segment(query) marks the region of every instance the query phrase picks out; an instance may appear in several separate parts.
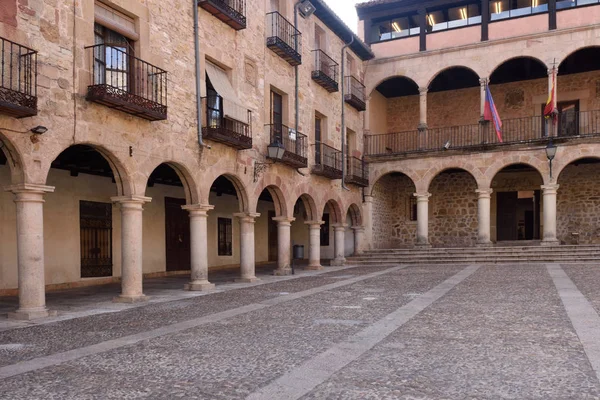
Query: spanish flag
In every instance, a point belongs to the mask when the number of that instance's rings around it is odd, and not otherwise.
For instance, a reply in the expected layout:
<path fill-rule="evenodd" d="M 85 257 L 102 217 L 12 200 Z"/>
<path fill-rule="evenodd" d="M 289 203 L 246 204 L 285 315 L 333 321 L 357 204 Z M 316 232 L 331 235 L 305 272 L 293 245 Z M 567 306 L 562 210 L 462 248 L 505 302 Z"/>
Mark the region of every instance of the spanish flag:
<path fill-rule="evenodd" d="M 546 105 L 544 109 L 544 115 L 546 119 L 553 118 L 554 125 L 557 121 L 557 118 L 555 92 L 555 83 L 556 75 L 553 70 L 552 82 L 552 86 Z"/>

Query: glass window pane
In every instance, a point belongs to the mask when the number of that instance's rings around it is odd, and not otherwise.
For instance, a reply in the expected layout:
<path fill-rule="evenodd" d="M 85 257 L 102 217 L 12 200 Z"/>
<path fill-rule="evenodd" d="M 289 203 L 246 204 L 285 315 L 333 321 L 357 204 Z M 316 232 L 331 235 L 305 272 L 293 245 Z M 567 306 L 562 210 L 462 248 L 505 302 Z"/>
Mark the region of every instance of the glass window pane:
<path fill-rule="evenodd" d="M 494 0 L 490 1 L 489 8 L 490 8 L 491 18 L 492 21 L 507 18 L 511 17 L 510 16 L 509 0 Z"/>
<path fill-rule="evenodd" d="M 378 24 L 379 34 L 379 40 L 388 40 L 392 38 L 391 27 L 389 19 L 388 21 L 383 21 Z"/>
<path fill-rule="evenodd" d="M 426 21 L 428 30 L 433 31 L 447 29 L 448 25 L 443 13 L 440 9 L 437 11 L 433 11 L 428 13 L 426 17 Z"/>
<path fill-rule="evenodd" d="M 576 6 L 576 4 L 574 0 L 564 0 L 560 1 L 561 0 L 557 1 L 557 9 L 563 9 L 572 7 Z"/>
<path fill-rule="evenodd" d="M 532 0 L 532 13 L 536 13 L 547 12 L 548 10 L 548 0 Z"/>
<path fill-rule="evenodd" d="M 396 18 L 391 21 L 391 28 L 392 38 L 408 36 L 409 32 L 409 17 L 403 17 L 401 18 Z"/>

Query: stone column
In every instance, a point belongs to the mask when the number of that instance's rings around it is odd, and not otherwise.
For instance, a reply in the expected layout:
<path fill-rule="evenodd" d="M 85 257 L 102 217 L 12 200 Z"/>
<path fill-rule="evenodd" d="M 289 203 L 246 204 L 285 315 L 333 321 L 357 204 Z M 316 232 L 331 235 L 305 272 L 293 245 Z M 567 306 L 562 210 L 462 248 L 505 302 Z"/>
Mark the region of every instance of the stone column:
<path fill-rule="evenodd" d="M 240 226 L 240 262 L 241 276 L 235 281 L 248 283 L 255 282 L 258 280 L 255 275 L 255 248 L 254 231 L 255 219 L 261 215 L 257 213 L 238 213 L 233 215 L 239 218 Z"/>
<path fill-rule="evenodd" d="M 486 90 L 487 78 L 483 78 L 479 80 L 480 84 L 480 123 L 484 123 L 485 121 L 485 110 Z"/>
<path fill-rule="evenodd" d="M 560 244 L 557 235 L 557 218 L 556 211 L 557 191 L 560 185 L 554 184 L 541 186 L 543 193 L 543 236 L 542 245 L 556 245 Z"/>
<path fill-rule="evenodd" d="M 491 195 L 493 190 L 489 188 L 485 189 L 477 189 L 476 192 L 478 195 L 478 229 L 477 246 L 485 247 L 486 246 L 491 246 L 492 243 L 490 238 L 491 224 L 491 219 L 490 215 L 491 211 Z"/>
<path fill-rule="evenodd" d="M 189 283 L 184 285 L 184 290 L 195 291 L 204 291 L 214 289 L 215 285 L 208 281 L 208 260 L 207 225 L 208 211 L 214 209 L 214 206 L 197 204 L 195 205 L 185 206 L 181 207 L 189 212 L 190 224 L 190 240 L 191 278 Z"/>
<path fill-rule="evenodd" d="M 323 268 L 320 262 L 320 246 L 321 248 L 320 239 L 320 233 L 321 225 L 324 224 L 324 221 L 308 221 L 304 223 L 309 226 L 309 264 L 306 270 L 322 270 Z"/>
<path fill-rule="evenodd" d="M 427 99 L 428 87 L 419 87 L 420 101 L 420 114 L 418 129 L 422 131 L 427 129 Z"/>
<path fill-rule="evenodd" d="M 46 317 L 52 314 L 46 309 L 45 294 L 44 245 L 43 212 L 44 194 L 53 192 L 55 187 L 29 184 L 19 184 L 5 189 L 13 193 L 16 207 L 17 251 L 19 307 L 15 312 L 8 313 L 9 318 L 13 319 L 28 320 Z"/>
<path fill-rule="evenodd" d="M 363 244 L 365 250 L 371 249 L 374 247 L 373 242 L 373 195 L 364 195 L 364 204 L 363 211 L 364 213 L 363 218 L 365 230 L 365 239 L 366 243 Z"/>
<path fill-rule="evenodd" d="M 352 226 L 351 228 L 353 229 L 354 233 L 354 255 L 357 256 L 363 254 L 364 250 L 364 242 L 365 228 L 362 226 Z"/>
<path fill-rule="evenodd" d="M 346 260 L 344 255 L 345 245 L 345 232 L 346 226 L 343 224 L 337 224 L 333 225 L 334 231 L 334 250 L 335 258 L 331 262 L 331 266 L 340 266 L 344 265 Z"/>
<path fill-rule="evenodd" d="M 292 271 L 290 264 L 291 256 L 291 224 L 296 218 L 281 217 L 277 217 L 272 219 L 277 222 L 278 248 L 278 259 L 277 264 L 278 268 L 274 271 L 274 275 L 281 276 L 291 275 Z"/>
<path fill-rule="evenodd" d="M 111 201 L 120 205 L 121 213 L 121 276 L 121 284 L 122 290 L 120 295 L 114 299 L 115 302 L 134 303 L 148 300 L 148 297 L 143 294 L 143 204 L 151 201 L 151 198 L 140 196 L 123 196 L 121 197 L 112 197 Z"/>
<path fill-rule="evenodd" d="M 428 235 L 428 207 L 429 197 L 431 197 L 431 193 L 415 193 L 414 195 L 417 199 L 417 246 L 427 247 L 430 246 Z"/>

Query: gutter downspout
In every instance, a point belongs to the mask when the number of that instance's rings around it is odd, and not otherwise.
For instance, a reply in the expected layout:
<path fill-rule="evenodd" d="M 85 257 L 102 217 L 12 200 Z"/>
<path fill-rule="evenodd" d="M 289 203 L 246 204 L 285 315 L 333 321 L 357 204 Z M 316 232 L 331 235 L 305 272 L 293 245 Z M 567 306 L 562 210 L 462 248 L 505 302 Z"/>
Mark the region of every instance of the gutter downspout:
<path fill-rule="evenodd" d="M 298 133 L 299 127 L 299 66 L 297 65 L 294 67 L 295 71 L 295 132 Z M 297 0 L 294 6 L 294 27 L 298 33 L 298 8 L 303 1 L 304 0 Z M 298 46 L 298 34 L 295 37 L 295 46 L 297 52 Z M 306 176 L 306 174 L 302 173 L 299 168 L 296 170 L 301 176 Z"/>
<path fill-rule="evenodd" d="M 210 149 L 211 147 L 203 143 L 202 126 L 202 115 L 201 92 L 201 79 L 200 56 L 200 47 L 198 35 L 199 34 L 198 17 L 198 7 L 197 0 L 192 0 L 193 5 L 194 27 L 194 40 L 195 54 L 196 94 L 197 128 L 198 142 L 200 146 Z"/>
<path fill-rule="evenodd" d="M 342 48 L 341 53 L 341 75 L 342 79 L 341 100 L 342 103 L 341 108 L 341 142 L 342 150 L 341 148 L 342 158 L 342 179 L 341 184 L 343 189 L 349 191 L 350 189 L 345 185 L 346 169 L 346 138 L 345 115 L 345 54 L 346 50 L 349 46 L 353 44 L 354 40 L 354 36 L 352 36 L 350 42 L 345 44 Z"/>

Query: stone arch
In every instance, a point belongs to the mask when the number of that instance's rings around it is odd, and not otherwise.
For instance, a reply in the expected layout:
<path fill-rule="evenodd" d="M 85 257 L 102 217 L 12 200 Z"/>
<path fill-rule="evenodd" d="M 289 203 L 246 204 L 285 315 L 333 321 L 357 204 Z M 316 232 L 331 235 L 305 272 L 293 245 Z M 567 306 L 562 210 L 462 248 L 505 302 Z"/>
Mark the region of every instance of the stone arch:
<path fill-rule="evenodd" d="M 528 55 L 518 55 L 504 60 L 496 65 L 495 67 L 490 70 L 487 76 L 490 81 L 490 85 L 497 83 L 492 80 L 494 74 L 501 68 L 509 64 L 510 63 L 515 62 L 519 60 L 526 60 L 530 61 L 535 65 L 540 68 L 544 70 L 544 76 L 547 76 L 547 72 L 548 66 L 545 62 L 536 57 Z M 520 79 L 515 79 L 514 81 L 522 80 Z M 536 77 L 531 79 L 537 79 Z M 504 83 L 503 81 L 499 83 Z"/>
<path fill-rule="evenodd" d="M 562 57 L 558 65 L 558 72 L 560 76 L 561 74 L 561 70 L 569 59 L 579 53 L 580 53 L 591 50 L 596 50 L 599 54 L 600 52 L 600 45 L 588 45 L 590 46 L 585 46 L 577 48 L 573 50 L 572 51 L 570 47 L 566 49 L 566 54 Z"/>
<path fill-rule="evenodd" d="M 363 224 L 362 213 L 360 208 L 356 203 L 352 203 L 348 208 L 347 210 L 347 214 L 349 214 L 352 222 L 352 226 L 362 226 Z"/>
<path fill-rule="evenodd" d="M 469 174 L 473 178 L 476 183 L 477 187 L 481 187 L 481 183 L 485 178 L 481 171 L 472 164 L 463 163 L 459 163 L 456 165 L 449 163 L 449 164 L 440 166 L 427 172 L 427 173 L 422 179 L 420 183 L 417 188 L 418 190 L 429 191 L 431 184 L 435 178 L 444 172 L 450 170 L 454 170 L 454 169 L 463 171 Z"/>
<path fill-rule="evenodd" d="M 221 176 L 225 178 L 231 182 L 235 189 L 238 196 L 239 210 L 241 212 L 252 212 L 250 205 L 248 193 L 246 186 L 240 178 L 236 175 L 232 173 L 224 172 L 226 173 L 216 174 L 213 179 L 208 180 L 211 186 L 208 186 L 208 189 L 204 191 L 202 204 L 209 204 L 209 200 L 210 188 L 215 181 Z"/>
<path fill-rule="evenodd" d="M 265 190 L 267 190 L 271 196 L 273 200 L 275 209 L 275 217 L 289 216 L 287 202 L 282 189 L 277 186 L 278 185 L 270 184 L 258 191 L 258 196 L 256 196 L 256 200 L 252 206 L 252 210 L 256 210 L 258 206 L 258 202 L 260 194 Z"/>
<path fill-rule="evenodd" d="M 112 171 L 117 188 L 117 196 L 131 196 L 135 194 L 135 189 L 132 175 L 125 166 L 121 159 L 113 152 L 101 145 L 88 142 L 82 142 L 80 143 L 72 144 L 56 153 L 50 158 L 51 161 L 46 165 L 42 175 L 44 177 L 44 183 L 47 182 L 48 177 L 51 167 L 51 163 L 55 161 L 62 153 L 72 147 L 79 146 L 90 148 L 100 154 L 108 163 Z"/>
<path fill-rule="evenodd" d="M 545 184 L 549 183 L 549 178 L 547 178 L 549 174 L 548 161 L 546 160 L 543 161 L 539 158 L 528 156 L 513 155 L 506 157 L 498 157 L 498 160 L 487 169 L 484 175 L 484 179 L 479 184 L 479 188 L 482 189 L 490 188 L 493 180 L 498 173 L 505 168 L 513 165 L 522 164 L 530 167 L 537 171 L 543 183 Z M 544 159 L 546 158 L 545 153 L 543 155 Z"/>
<path fill-rule="evenodd" d="M 153 172 L 159 167 L 164 164 L 171 168 L 177 175 L 183 185 L 187 205 L 198 204 L 200 199 L 200 194 L 199 189 L 189 169 L 179 162 L 171 161 L 164 161 L 154 165 L 149 174 L 145 177 L 146 187 Z"/>
<path fill-rule="evenodd" d="M 394 173 L 400 173 L 406 175 L 412 182 L 416 189 L 417 188 L 417 184 L 420 180 L 416 172 L 406 168 L 389 168 L 385 167 L 382 171 L 375 171 L 374 176 L 371 176 L 369 181 L 370 185 L 365 190 L 365 195 L 372 195 L 373 189 L 379 180 L 385 176 Z"/>
<path fill-rule="evenodd" d="M 345 224 L 345 215 L 342 215 L 342 209 L 339 201 L 333 199 L 329 199 L 325 204 L 321 213 L 321 219 L 326 210 L 328 206 L 329 207 L 331 214 L 330 214 L 333 224 Z"/>
<path fill-rule="evenodd" d="M 431 76 L 427 81 L 427 87 L 431 89 L 432 83 L 443 74 L 451 70 L 462 70 L 466 72 L 466 74 L 474 74 L 477 78 L 478 81 L 481 77 L 478 72 L 471 68 L 463 65 L 451 65 L 453 66 L 448 66 L 440 70 Z"/>
<path fill-rule="evenodd" d="M 296 201 L 301 200 L 303 204 L 307 214 L 307 221 L 318 221 L 322 218 L 319 218 L 318 209 L 316 203 L 314 199 L 309 193 L 304 193 L 297 197 Z"/>
<path fill-rule="evenodd" d="M 559 160 L 562 162 L 553 165 L 553 181 L 557 183 L 561 175 L 568 166 L 573 164 L 580 160 L 587 159 L 595 159 L 600 160 L 600 154 L 598 151 L 600 151 L 600 146 L 596 145 L 598 149 L 594 154 L 584 155 L 578 152 L 571 155 L 564 155 L 565 160 Z"/>
<path fill-rule="evenodd" d="M 402 79 L 406 80 L 409 85 L 412 84 L 416 90 L 416 94 L 418 95 L 419 84 L 415 80 L 410 77 L 406 75 L 398 74 L 387 76 L 377 81 L 372 87 L 368 89 L 368 97 L 370 98 L 374 91 L 378 89 L 383 83 L 396 79 Z"/>
<path fill-rule="evenodd" d="M 11 141 L 0 131 L 0 152 L 2 152 L 7 160 L 6 164 L 7 164 L 10 171 L 11 177 L 11 183 L 14 184 L 24 183 L 26 174 L 25 171 L 25 165 L 23 162 L 22 157 L 20 153 Z"/>

